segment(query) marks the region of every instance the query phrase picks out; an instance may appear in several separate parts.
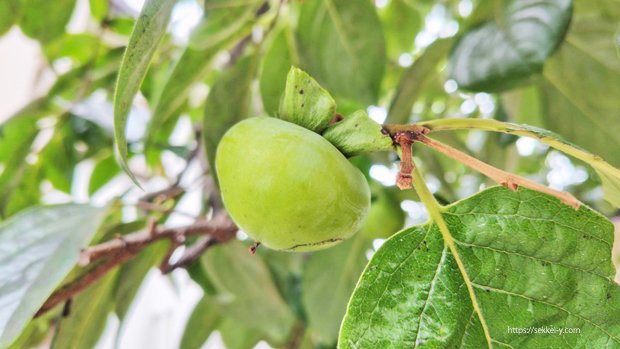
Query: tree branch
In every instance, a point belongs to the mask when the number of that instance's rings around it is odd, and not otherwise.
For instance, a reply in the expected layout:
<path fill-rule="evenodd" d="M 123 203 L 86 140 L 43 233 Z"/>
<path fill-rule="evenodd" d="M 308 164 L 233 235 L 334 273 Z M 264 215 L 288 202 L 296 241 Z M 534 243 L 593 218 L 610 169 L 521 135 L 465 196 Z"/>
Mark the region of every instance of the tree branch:
<path fill-rule="evenodd" d="M 183 241 L 187 236 L 198 235 L 208 235 L 213 244 L 230 240 L 234 238 L 237 228 L 224 212 L 215 216 L 212 220 L 204 222 L 198 222 L 185 227 L 157 230 L 154 226 L 145 231 L 130 234 L 84 249 L 81 253 L 79 264 L 84 267 L 98 261 L 101 261 L 97 266 L 77 279 L 65 285 L 53 293 L 34 316 L 39 317 L 57 305 L 70 299 L 106 274 L 115 267 L 129 260 L 138 254 L 148 245 L 159 240 L 170 239 L 173 243 Z"/>
<path fill-rule="evenodd" d="M 566 204 L 576 209 L 580 207 L 580 203 L 572 194 L 555 190 L 529 180 L 523 177 L 501 170 L 436 140 L 429 138 L 424 135 L 419 135 L 417 140 L 431 148 L 436 150 L 452 158 L 485 175 L 499 184 L 505 186 L 514 191 L 520 186 L 532 189 L 556 197 Z"/>

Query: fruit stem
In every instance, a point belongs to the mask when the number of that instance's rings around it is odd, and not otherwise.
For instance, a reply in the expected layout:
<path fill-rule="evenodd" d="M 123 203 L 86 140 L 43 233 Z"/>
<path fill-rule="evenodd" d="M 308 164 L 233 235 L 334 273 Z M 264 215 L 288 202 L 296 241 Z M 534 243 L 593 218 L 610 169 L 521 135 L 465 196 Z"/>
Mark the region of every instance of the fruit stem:
<path fill-rule="evenodd" d="M 248 250 L 250 254 L 252 256 L 256 254 L 257 249 L 260 245 L 261 243 L 257 241 L 253 241 L 255 242 L 250 246 Z"/>

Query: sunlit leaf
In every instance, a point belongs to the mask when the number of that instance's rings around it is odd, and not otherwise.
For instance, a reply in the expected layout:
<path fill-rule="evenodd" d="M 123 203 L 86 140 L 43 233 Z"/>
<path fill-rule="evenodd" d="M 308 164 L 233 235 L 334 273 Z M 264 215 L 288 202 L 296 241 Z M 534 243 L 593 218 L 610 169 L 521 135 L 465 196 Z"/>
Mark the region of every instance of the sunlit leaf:
<path fill-rule="evenodd" d="M 38 40 L 45 44 L 61 36 L 65 32 L 65 28 L 69 21 L 73 12 L 77 0 L 58 0 L 54 1 L 40 0 L 22 0 L 21 5 L 20 28 L 28 36 Z"/>
<path fill-rule="evenodd" d="M 545 194 L 525 189 L 513 192 L 503 187 L 494 187 L 447 207 L 441 214 L 446 223 L 450 240 L 445 242 L 436 224 L 412 227 L 393 236 L 377 251 L 365 271 L 350 302 L 340 335 L 339 348 L 391 347 L 398 348 L 437 347 L 486 348 L 490 342 L 494 347 L 537 348 L 613 347 L 620 345 L 620 287 L 612 281 L 615 273 L 610 257 L 613 240 L 613 225 L 607 219 L 584 206 L 576 210 Z M 578 328 L 580 333 L 539 333 L 530 336 L 512 332 L 510 328 L 546 328 Z M 463 274 L 458 265 L 456 257 L 462 262 Z M 451 244 L 459 256 L 451 254 Z"/>
<path fill-rule="evenodd" d="M 34 208 L 13 217 L 0 225 L 0 347 L 5 347 L 12 342 L 46 299 L 78 261 L 80 249 L 86 246 L 96 231 L 103 214 L 103 210 L 84 205 L 62 205 L 56 206 Z"/>

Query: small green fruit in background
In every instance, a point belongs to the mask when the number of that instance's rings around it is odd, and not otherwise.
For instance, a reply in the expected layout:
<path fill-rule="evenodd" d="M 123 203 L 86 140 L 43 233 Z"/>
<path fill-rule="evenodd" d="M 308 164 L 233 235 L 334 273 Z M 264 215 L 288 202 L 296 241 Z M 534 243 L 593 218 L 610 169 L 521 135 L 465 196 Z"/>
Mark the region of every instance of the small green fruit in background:
<path fill-rule="evenodd" d="M 256 117 L 242 121 L 231 128 L 222 139 L 216 152 L 216 169 L 224 205 L 237 225 L 256 241 L 272 249 L 294 251 L 309 251 L 323 249 L 346 239 L 360 229 L 370 207 L 370 192 L 366 178 L 339 151 L 320 135 L 292 123 L 269 117 Z"/>
<path fill-rule="evenodd" d="M 370 210 L 367 218 L 362 228 L 362 233 L 366 236 L 373 239 L 382 238 L 387 238 L 403 228 L 405 221 L 405 212 L 400 208 L 400 203 L 395 195 L 386 188 L 374 184 L 371 189 L 372 193 L 372 201 Z"/>

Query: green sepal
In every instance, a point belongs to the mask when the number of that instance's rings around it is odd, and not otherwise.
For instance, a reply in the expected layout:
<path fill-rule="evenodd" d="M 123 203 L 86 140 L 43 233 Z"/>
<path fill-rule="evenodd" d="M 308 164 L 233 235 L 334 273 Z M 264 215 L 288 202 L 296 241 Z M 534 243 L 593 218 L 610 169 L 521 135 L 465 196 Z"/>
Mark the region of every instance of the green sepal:
<path fill-rule="evenodd" d="M 383 131 L 381 126 L 369 117 L 366 111 L 359 110 L 341 120 L 326 129 L 323 136 L 346 156 L 350 157 L 364 153 L 379 151 L 390 151 L 394 149 L 392 139 L 388 133 Z"/>
<path fill-rule="evenodd" d="M 334 117 L 336 109 L 336 103 L 332 96 L 324 89 L 311 77 L 299 68 L 291 67 L 287 76 L 286 87 L 280 104 L 278 116 L 281 119 L 301 126 L 317 133 L 320 133 L 327 128 L 330 122 Z"/>

